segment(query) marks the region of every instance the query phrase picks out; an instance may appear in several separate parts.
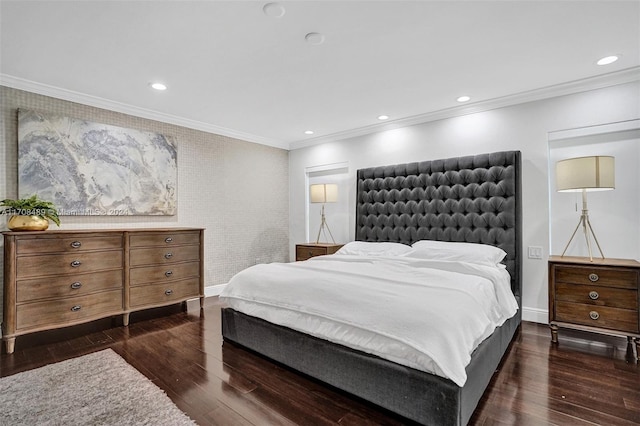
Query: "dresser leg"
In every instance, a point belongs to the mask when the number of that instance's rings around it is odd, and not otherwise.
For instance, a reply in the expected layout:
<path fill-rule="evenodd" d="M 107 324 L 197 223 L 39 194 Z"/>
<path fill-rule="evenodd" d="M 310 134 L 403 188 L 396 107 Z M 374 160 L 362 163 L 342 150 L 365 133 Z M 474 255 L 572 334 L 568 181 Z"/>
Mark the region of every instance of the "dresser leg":
<path fill-rule="evenodd" d="M 15 337 L 11 338 L 7 338 L 5 341 L 6 351 L 7 354 L 10 354 L 14 352 L 15 348 Z"/>
<path fill-rule="evenodd" d="M 634 338 L 636 349 L 636 357 L 637 361 L 640 361 L 640 338 L 636 338 L 638 337 Z"/>
<path fill-rule="evenodd" d="M 125 313 L 124 315 L 123 313 L 123 324 L 124 326 L 128 326 L 129 324 L 129 319 L 130 315 L 129 313 Z"/>
<path fill-rule="evenodd" d="M 554 324 L 551 324 L 549 325 L 551 333 L 551 337 L 552 343 L 558 343 L 558 331 L 559 327 L 558 326 Z"/>
<path fill-rule="evenodd" d="M 200 302 L 200 308 L 201 310 L 204 309 L 204 300 L 205 298 L 203 297 L 201 297 L 199 298 Z"/>

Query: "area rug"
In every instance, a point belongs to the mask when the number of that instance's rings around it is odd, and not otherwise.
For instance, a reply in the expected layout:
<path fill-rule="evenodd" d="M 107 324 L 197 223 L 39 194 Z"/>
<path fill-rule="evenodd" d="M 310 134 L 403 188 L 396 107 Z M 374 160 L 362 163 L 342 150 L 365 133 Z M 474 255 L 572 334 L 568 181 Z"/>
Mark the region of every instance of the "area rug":
<path fill-rule="evenodd" d="M 164 392 L 112 350 L 109 349 L 20 373 L 0 379 L 0 425 L 116 425 L 120 426 L 137 425 L 153 425 L 190 426 L 197 425 L 186 414 L 179 410 Z"/>

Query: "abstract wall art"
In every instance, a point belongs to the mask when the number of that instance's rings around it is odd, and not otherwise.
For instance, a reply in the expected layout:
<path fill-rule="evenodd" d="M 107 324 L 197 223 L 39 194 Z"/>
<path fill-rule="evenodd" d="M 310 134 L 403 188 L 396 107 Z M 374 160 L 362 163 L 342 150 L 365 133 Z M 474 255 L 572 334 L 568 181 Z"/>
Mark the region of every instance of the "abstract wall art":
<path fill-rule="evenodd" d="M 18 114 L 18 188 L 20 198 L 36 194 L 41 198 L 53 202 L 61 215 L 176 215 L 177 161 L 177 146 L 173 138 L 156 133 L 129 129 L 47 113 L 19 109 Z"/>

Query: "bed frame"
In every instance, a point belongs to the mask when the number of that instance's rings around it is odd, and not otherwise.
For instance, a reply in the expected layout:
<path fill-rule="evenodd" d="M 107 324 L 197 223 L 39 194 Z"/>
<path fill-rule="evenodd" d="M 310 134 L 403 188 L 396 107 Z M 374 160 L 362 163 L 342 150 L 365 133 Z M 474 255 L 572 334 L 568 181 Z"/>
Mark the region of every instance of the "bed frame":
<path fill-rule="evenodd" d="M 522 269 L 521 262 L 521 155 L 519 150 L 363 169 L 357 171 L 356 241 L 389 241 L 409 244 L 422 239 L 492 244 L 508 252 L 504 262 L 512 278 L 512 289 L 520 308 L 516 315 L 496 330 L 475 350 L 466 369 L 468 380 L 462 388 L 450 380 L 401 365 L 249 316 L 228 308 L 222 310 L 222 332 L 225 342 L 233 342 L 319 380 L 419 423 L 431 425 L 466 425 L 471 417 L 521 322 Z"/>

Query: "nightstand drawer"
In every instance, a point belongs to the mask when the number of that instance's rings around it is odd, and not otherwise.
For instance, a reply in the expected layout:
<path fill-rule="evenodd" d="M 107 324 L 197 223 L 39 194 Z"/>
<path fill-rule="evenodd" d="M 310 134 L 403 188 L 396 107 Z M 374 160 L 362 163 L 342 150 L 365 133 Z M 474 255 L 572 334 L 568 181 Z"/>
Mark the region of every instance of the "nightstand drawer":
<path fill-rule="evenodd" d="M 296 244 L 296 261 L 303 261 L 313 257 L 318 256 L 333 254 L 337 252 L 344 244 L 320 243 L 309 243 L 305 244 Z"/>
<path fill-rule="evenodd" d="M 317 256 L 326 255 L 327 251 L 325 247 L 298 246 L 296 249 L 296 260 L 306 260 L 312 257 Z"/>
<path fill-rule="evenodd" d="M 590 285 L 607 286 L 621 288 L 638 289 L 638 274 L 635 270 L 585 266 L 578 266 L 572 265 L 570 266 L 556 265 L 555 270 L 555 278 L 556 282 L 561 282 L 586 285 Z"/>
<path fill-rule="evenodd" d="M 585 325 L 590 326 L 635 333 L 639 332 L 638 315 L 638 310 L 623 309 L 601 306 L 593 306 L 585 304 L 557 301 L 556 308 L 555 319 L 558 321 Z"/>
<path fill-rule="evenodd" d="M 581 285 L 562 283 L 556 283 L 556 300 L 577 303 L 581 303 L 596 306 L 604 306 L 636 310 L 638 307 L 638 294 L 636 290 L 623 289 L 590 285 Z"/>

